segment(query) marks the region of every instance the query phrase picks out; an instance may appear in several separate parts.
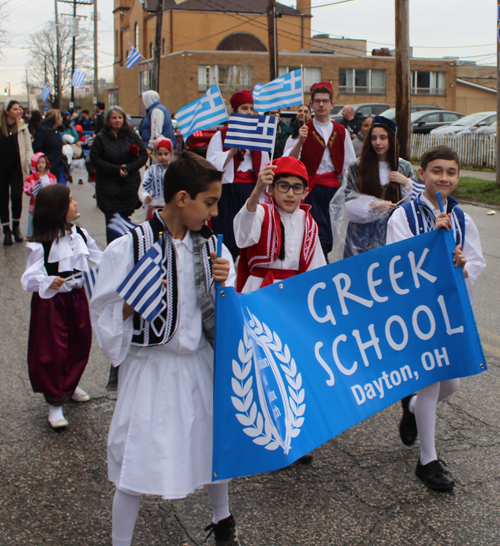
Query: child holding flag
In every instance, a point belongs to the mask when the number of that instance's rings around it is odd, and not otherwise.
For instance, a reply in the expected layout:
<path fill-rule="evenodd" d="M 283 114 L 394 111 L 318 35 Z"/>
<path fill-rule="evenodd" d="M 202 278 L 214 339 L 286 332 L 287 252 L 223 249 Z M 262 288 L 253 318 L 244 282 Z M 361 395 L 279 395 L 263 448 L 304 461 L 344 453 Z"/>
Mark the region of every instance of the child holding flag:
<path fill-rule="evenodd" d="M 458 154 L 447 146 L 438 146 L 427 151 L 422 157 L 418 174 L 425 184 L 425 190 L 413 201 L 407 203 L 395 210 L 389 221 L 387 229 L 387 244 L 397 242 L 436 229 L 452 230 L 456 246 L 453 259 L 456 267 L 462 267 L 468 289 L 471 294 L 471 287 L 486 265 L 482 252 L 478 231 L 471 217 L 460 209 L 457 201 L 450 196 L 459 180 L 460 168 Z M 403 414 L 400 424 L 400 436 L 403 443 L 408 446 L 412 446 L 419 434 L 421 447 L 415 473 L 429 488 L 439 491 L 453 490 L 455 483 L 436 454 L 435 439 L 436 409 L 438 402 L 446 399 L 458 389 L 460 381 L 458 378 L 435 383 L 419 391 L 417 395 L 410 395 L 402 400 Z M 438 192 L 444 201 L 444 210 L 440 210 Z"/>
<path fill-rule="evenodd" d="M 234 519 L 229 510 L 228 483 L 212 483 L 213 360 L 214 320 L 214 281 L 233 283 L 235 276 L 230 253 L 223 247 L 221 258 L 216 258 L 215 238 L 205 223 L 217 215 L 217 206 L 222 190 L 222 174 L 204 159 L 190 152 L 183 152 L 167 169 L 164 182 L 165 208 L 154 213 L 152 219 L 111 243 L 105 251 L 91 304 L 91 318 L 98 341 L 113 365 L 119 367 L 118 398 L 108 437 L 108 474 L 116 489 L 113 505 L 113 546 L 130 546 L 142 494 L 160 495 L 166 499 L 182 498 L 205 485 L 214 510 L 212 524 L 207 528 L 214 532 L 216 546 L 238 546 Z M 127 302 L 117 293 L 138 279 L 137 292 L 150 291 L 152 301 L 159 295 L 160 303 L 158 316 L 149 315 L 150 304 L 134 303 L 135 311 L 127 301 L 133 302 L 135 293 L 126 296 Z M 158 284 L 152 287 L 141 273 L 146 260 L 158 249 L 156 266 L 150 269 L 151 276 L 158 278 Z"/>

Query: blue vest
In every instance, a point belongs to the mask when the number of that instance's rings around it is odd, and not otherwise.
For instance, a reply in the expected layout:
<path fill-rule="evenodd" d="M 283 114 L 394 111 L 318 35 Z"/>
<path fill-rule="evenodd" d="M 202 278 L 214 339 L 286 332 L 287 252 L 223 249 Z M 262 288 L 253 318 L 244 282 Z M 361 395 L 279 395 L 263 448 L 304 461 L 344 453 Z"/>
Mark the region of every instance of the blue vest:
<path fill-rule="evenodd" d="M 420 234 L 433 230 L 435 223 L 435 217 L 434 212 L 424 205 L 419 196 L 416 199 L 401 205 L 405 211 L 409 227 L 414 236 Z M 464 212 L 457 206 L 459 202 L 448 195 L 447 202 L 447 213 L 451 213 L 451 218 L 452 228 L 456 245 L 461 244 L 463 246 L 465 239 L 465 219 Z"/>
<path fill-rule="evenodd" d="M 173 148 L 176 148 L 175 136 L 173 131 L 170 113 L 166 107 L 161 105 L 159 101 L 156 101 L 148 108 L 142 124 L 141 132 L 141 136 L 146 147 L 147 147 L 151 136 L 151 116 L 154 109 L 159 108 L 164 114 L 164 122 L 161 133 L 171 140 Z"/>

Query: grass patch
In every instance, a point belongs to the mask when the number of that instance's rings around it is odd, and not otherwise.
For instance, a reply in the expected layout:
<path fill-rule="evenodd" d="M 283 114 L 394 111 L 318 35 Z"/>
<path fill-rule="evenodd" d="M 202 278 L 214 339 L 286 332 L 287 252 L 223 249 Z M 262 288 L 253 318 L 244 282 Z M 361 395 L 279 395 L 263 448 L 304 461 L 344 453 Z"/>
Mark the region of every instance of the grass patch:
<path fill-rule="evenodd" d="M 500 206 L 500 187 L 496 185 L 496 181 L 490 181 L 482 179 L 469 177 L 461 177 L 452 195 L 459 200 L 468 200 L 489 205 L 493 205 Z"/>

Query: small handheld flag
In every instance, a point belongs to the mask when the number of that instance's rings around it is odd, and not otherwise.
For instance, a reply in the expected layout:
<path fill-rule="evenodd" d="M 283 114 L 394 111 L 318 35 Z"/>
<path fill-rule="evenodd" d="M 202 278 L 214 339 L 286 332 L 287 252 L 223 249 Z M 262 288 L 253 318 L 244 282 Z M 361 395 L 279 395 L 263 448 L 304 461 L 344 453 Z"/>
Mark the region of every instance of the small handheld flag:
<path fill-rule="evenodd" d="M 230 117 L 227 134 L 224 143 L 225 147 L 263 151 L 273 153 L 275 144 L 276 132 L 278 118 L 274 116 L 253 116 L 233 113 Z"/>
<path fill-rule="evenodd" d="M 112 217 L 110 222 L 107 227 L 107 230 L 111 231 L 119 236 L 123 235 L 132 229 L 138 226 L 122 216 L 118 213 L 115 213 Z"/>
<path fill-rule="evenodd" d="M 127 57 L 126 62 L 126 69 L 130 69 L 141 60 L 142 56 L 137 49 L 132 46 L 131 45 L 131 50 Z"/>
<path fill-rule="evenodd" d="M 440 192 L 436 192 L 436 194 L 440 210 L 440 212 L 445 212 L 444 206 L 443 203 Z"/>
<path fill-rule="evenodd" d="M 88 271 L 83 272 L 83 276 L 89 299 L 93 298 L 92 297 L 94 288 L 97 280 L 98 268 L 92 268 Z"/>
<path fill-rule="evenodd" d="M 52 89 L 46 84 L 45 83 L 40 94 L 41 99 L 44 101 L 48 98 L 52 91 Z"/>
<path fill-rule="evenodd" d="M 265 85 L 258 83 L 253 90 L 254 106 L 255 110 L 266 112 L 273 110 L 299 105 L 303 103 L 303 89 L 302 70 L 298 69 L 276 79 Z"/>
<path fill-rule="evenodd" d="M 78 69 L 75 69 L 72 79 L 72 87 L 81 87 L 83 84 L 85 78 L 85 74 Z"/>
<path fill-rule="evenodd" d="M 41 181 L 39 181 L 33 186 L 32 191 L 32 196 L 36 198 L 37 194 L 38 194 L 42 187 L 42 185 Z"/>
<path fill-rule="evenodd" d="M 217 85 L 214 85 L 200 98 L 179 109 L 176 116 L 182 135 L 186 139 L 193 134 L 209 127 L 226 122 L 228 119 L 227 113 L 222 96 L 221 96 Z"/>
<path fill-rule="evenodd" d="M 162 277 L 163 243 L 163 237 L 161 237 L 136 264 L 116 291 L 118 295 L 124 299 L 132 308 L 148 322 L 152 322 L 160 314 L 162 307 L 162 296 L 163 292 Z"/>

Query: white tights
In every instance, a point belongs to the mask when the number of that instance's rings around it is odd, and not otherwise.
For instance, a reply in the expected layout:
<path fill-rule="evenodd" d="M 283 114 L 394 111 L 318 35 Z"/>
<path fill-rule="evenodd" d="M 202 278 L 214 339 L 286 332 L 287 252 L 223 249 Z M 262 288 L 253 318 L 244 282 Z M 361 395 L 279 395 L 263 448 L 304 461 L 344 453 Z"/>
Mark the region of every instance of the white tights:
<path fill-rule="evenodd" d="M 135 525 L 139 510 L 142 495 L 117 489 L 114 496 L 112 514 L 112 546 L 130 546 Z M 206 484 L 205 486 L 213 508 L 213 522 L 216 523 L 230 516 L 229 508 L 228 483 L 221 483 L 219 484 Z"/>
<path fill-rule="evenodd" d="M 421 447 L 420 460 L 421 464 L 425 465 L 432 461 L 437 459 L 437 455 L 435 445 L 435 434 L 436 412 L 437 403 L 444 400 L 453 394 L 458 388 L 460 383 L 460 379 L 452 379 L 432 384 L 421 390 L 411 400 L 409 406 L 410 411 L 415 414 Z"/>

